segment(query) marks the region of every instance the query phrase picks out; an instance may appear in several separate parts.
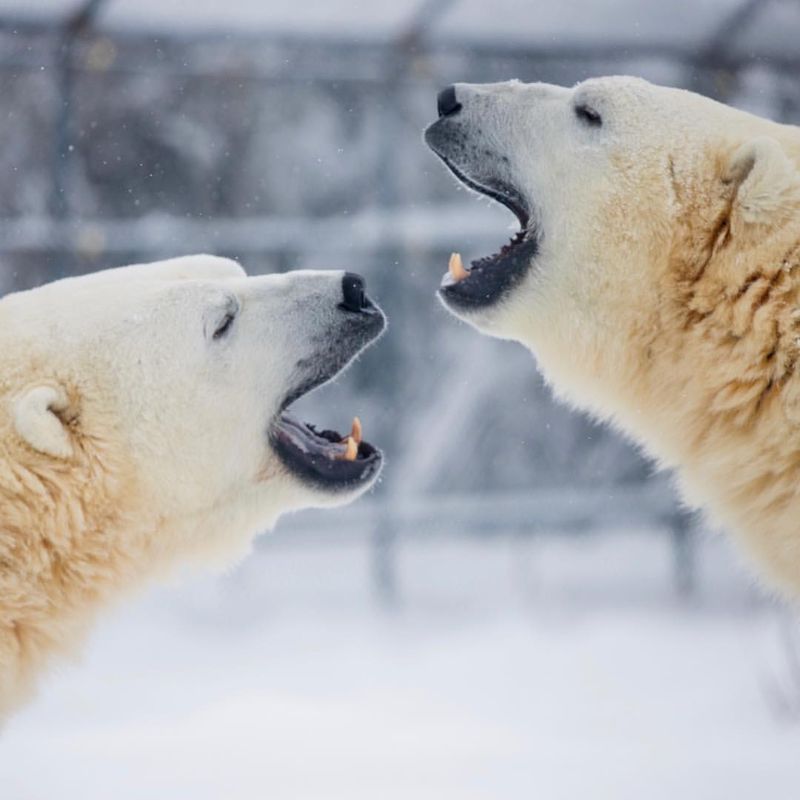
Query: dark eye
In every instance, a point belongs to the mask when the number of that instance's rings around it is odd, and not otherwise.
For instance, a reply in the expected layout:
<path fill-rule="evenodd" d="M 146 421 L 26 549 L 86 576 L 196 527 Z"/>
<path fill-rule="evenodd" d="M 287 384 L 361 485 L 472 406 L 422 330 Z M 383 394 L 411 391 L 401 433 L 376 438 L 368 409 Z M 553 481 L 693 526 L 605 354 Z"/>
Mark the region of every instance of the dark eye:
<path fill-rule="evenodd" d="M 224 337 L 228 333 L 232 326 L 236 315 L 232 312 L 227 312 L 213 333 L 213 339 L 218 340 Z"/>
<path fill-rule="evenodd" d="M 575 106 L 574 109 L 576 116 L 583 122 L 595 127 L 600 127 L 602 124 L 602 117 L 595 109 L 584 103 L 582 103 Z"/>

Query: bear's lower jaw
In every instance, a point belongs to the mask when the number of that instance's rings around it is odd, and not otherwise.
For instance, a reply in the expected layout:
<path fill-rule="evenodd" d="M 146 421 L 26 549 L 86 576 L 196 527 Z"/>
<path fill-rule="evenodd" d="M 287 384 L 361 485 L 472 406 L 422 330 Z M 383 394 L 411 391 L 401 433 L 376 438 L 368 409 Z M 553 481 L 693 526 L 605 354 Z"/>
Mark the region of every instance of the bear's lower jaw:
<path fill-rule="evenodd" d="M 439 295 L 445 305 L 457 314 L 480 310 L 493 305 L 504 299 L 522 280 L 528 272 L 539 250 L 539 240 L 535 233 L 523 230 L 497 254 L 473 262 L 470 269 L 457 279 L 453 279 L 448 273 L 439 290 Z"/>
<path fill-rule="evenodd" d="M 272 448 L 285 468 L 302 483 L 314 489 L 328 493 L 365 489 L 376 479 L 382 467 L 383 458 L 380 450 L 360 438 L 360 424 L 355 421 L 353 430 L 350 435 L 344 436 L 333 430 L 317 431 L 315 426 L 302 422 L 285 412 L 273 423 L 270 433 L 270 440 Z"/>

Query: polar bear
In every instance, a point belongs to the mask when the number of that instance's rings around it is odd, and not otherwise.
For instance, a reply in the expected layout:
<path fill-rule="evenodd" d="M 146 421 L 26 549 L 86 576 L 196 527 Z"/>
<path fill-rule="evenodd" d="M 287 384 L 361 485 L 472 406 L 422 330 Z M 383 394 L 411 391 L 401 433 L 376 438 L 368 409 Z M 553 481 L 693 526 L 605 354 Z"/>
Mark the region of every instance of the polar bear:
<path fill-rule="evenodd" d="M 541 83 L 455 84 L 438 94 L 439 118 L 425 131 L 426 142 L 461 182 L 507 206 L 517 217 L 521 230 L 497 254 L 474 261 L 469 271 L 455 253 L 438 293 L 447 308 L 479 330 L 526 344 L 559 396 L 626 431 L 663 465 L 676 468 L 682 493 L 691 504 L 706 507 L 739 541 L 771 584 L 794 596 L 800 589 L 800 264 L 800 129 L 756 117 L 697 95 L 625 76 L 590 79 L 570 89 Z"/>
<path fill-rule="evenodd" d="M 349 273 L 316 270 L 248 278 L 237 262 L 206 255 L 197 255 L 63 280 L 0 299 L 0 429 L 3 445 L 0 460 L 0 714 L 7 713 L 28 696 L 37 676 L 56 653 L 74 648 L 101 605 L 181 562 L 228 558 L 243 553 L 255 533 L 271 526 L 282 512 L 303 507 L 337 505 L 355 498 L 373 484 L 381 469 L 382 453 L 361 438 L 359 423 L 348 437 L 299 422 L 286 410 L 292 402 L 335 376 L 384 329 L 384 314 L 365 294 L 363 278 Z"/>

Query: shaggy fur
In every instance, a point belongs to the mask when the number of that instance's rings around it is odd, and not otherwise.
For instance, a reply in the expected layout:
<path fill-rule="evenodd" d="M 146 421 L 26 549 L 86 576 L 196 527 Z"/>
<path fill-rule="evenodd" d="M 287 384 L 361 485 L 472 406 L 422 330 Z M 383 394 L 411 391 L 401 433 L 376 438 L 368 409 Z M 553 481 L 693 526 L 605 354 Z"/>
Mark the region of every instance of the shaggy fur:
<path fill-rule="evenodd" d="M 704 506 L 735 535 L 773 585 L 793 594 L 800 590 L 800 275 L 800 131 L 743 113 L 693 94 L 627 78 L 601 78 L 568 89 L 540 84 L 456 85 L 461 112 L 438 123 L 437 145 L 466 176 L 480 175 L 487 153 L 500 155 L 510 166 L 510 181 L 534 208 L 532 223 L 541 246 L 523 283 L 491 308 L 453 311 L 483 331 L 527 344 L 560 397 L 626 430 L 665 466 L 676 467 L 684 495 L 692 504 Z M 580 108 L 587 105 L 601 117 L 602 124 L 588 124 Z"/>
<path fill-rule="evenodd" d="M 336 360 L 333 341 L 353 355 L 367 340 L 349 344 L 353 324 L 340 309 L 342 272 L 305 272 L 249 279 L 236 263 L 208 256 L 193 257 L 98 273 L 7 296 L 0 306 L 0 720 L 29 696 L 44 667 L 57 655 L 73 652 L 101 607 L 181 563 L 226 561 L 245 553 L 254 534 L 271 526 L 282 512 L 303 507 L 335 505 L 351 500 L 368 486 L 331 494 L 290 475 L 267 443 L 267 431 L 286 396 L 324 361 Z M 208 333 L 234 301 L 239 308 L 232 334 L 218 342 Z"/>

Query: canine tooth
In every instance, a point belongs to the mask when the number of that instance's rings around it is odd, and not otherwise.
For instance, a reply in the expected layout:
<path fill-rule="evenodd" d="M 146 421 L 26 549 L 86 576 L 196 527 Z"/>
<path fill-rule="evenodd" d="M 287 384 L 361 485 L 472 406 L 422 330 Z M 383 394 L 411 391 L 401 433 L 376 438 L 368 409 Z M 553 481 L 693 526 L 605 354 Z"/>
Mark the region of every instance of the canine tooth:
<path fill-rule="evenodd" d="M 468 271 L 464 268 L 462 259 L 459 253 L 453 252 L 450 257 L 448 267 L 449 272 L 453 279 L 458 282 L 469 276 Z"/>
<path fill-rule="evenodd" d="M 356 460 L 358 451 L 358 445 L 353 437 L 349 436 L 346 441 L 347 445 L 343 458 L 348 461 L 352 461 Z"/>
<path fill-rule="evenodd" d="M 361 443 L 362 439 L 362 425 L 360 420 L 358 417 L 354 417 L 351 432 L 351 436 L 357 445 Z"/>

